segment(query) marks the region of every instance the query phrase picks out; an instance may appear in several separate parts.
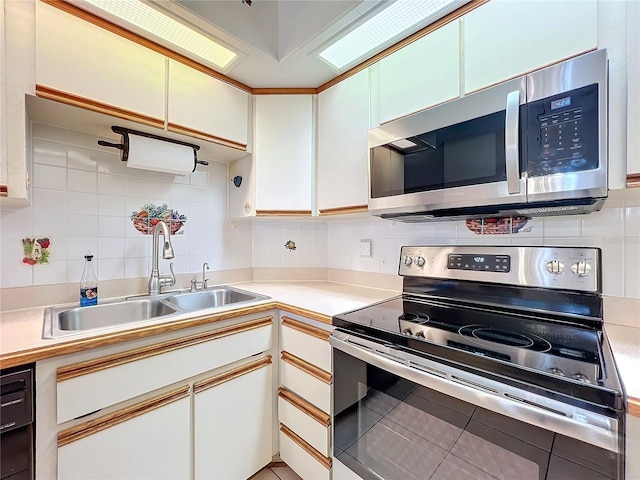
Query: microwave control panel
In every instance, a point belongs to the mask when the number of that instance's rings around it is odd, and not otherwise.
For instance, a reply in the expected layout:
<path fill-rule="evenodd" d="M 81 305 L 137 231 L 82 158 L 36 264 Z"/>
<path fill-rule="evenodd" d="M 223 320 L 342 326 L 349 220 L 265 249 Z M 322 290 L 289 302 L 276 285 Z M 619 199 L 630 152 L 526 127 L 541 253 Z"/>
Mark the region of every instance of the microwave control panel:
<path fill-rule="evenodd" d="M 587 86 L 526 104 L 526 113 L 527 171 L 529 176 L 539 176 L 596 169 L 599 165 L 598 156 L 598 84 Z"/>

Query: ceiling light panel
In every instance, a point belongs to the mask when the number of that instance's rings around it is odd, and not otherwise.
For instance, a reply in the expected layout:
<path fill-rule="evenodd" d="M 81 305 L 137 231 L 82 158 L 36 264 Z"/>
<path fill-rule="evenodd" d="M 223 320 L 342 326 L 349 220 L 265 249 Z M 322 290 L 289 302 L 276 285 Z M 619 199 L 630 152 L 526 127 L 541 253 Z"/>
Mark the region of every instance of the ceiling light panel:
<path fill-rule="evenodd" d="M 440 18 L 453 10 L 457 6 L 467 2 L 458 0 L 396 0 L 395 2 L 320 52 L 318 56 L 338 70 L 344 69 L 359 59 L 369 56 L 376 50 L 386 47 L 392 41 L 408 35 L 408 31 L 417 25 L 424 26 Z"/>
<path fill-rule="evenodd" d="M 85 2 L 109 14 L 122 19 L 134 26 L 150 33 L 223 69 L 236 58 L 237 54 L 167 15 L 138 0 L 85 0 Z"/>

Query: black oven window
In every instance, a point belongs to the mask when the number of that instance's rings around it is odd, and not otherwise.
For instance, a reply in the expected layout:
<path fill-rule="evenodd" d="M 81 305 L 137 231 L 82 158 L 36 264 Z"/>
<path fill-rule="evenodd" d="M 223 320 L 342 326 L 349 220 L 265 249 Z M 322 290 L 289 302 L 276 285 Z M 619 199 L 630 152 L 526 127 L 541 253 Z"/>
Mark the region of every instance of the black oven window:
<path fill-rule="evenodd" d="M 616 479 L 620 458 L 617 454 L 493 412 L 414 383 L 362 362 L 359 367 L 353 368 L 354 358 L 334 349 L 335 394 L 334 405 L 334 456 L 364 480 L 418 480 L 496 480 L 565 480 Z M 348 363 L 352 368 L 340 368 Z"/>

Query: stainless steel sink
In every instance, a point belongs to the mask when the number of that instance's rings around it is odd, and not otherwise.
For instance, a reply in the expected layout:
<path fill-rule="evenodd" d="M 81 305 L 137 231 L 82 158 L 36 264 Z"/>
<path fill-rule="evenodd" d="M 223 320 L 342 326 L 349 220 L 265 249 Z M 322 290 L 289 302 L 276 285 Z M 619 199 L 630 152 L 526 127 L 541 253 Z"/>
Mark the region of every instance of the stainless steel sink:
<path fill-rule="evenodd" d="M 207 309 L 229 306 L 249 302 L 269 299 L 269 297 L 223 285 L 200 291 L 191 292 L 169 293 L 158 296 L 130 297 L 125 300 L 101 303 L 95 306 L 83 307 L 55 306 L 47 308 L 44 313 L 43 338 L 48 339 L 101 330 L 132 323 Z"/>
<path fill-rule="evenodd" d="M 200 291 L 177 294 L 166 297 L 167 302 L 179 308 L 192 311 L 195 310 L 206 309 L 259 300 L 266 300 L 268 297 L 227 286 L 220 286 L 209 289 Z"/>
<path fill-rule="evenodd" d="M 100 304 L 94 306 L 69 308 L 65 307 L 51 307 L 45 310 L 44 329 L 43 338 L 54 338 L 68 334 L 97 330 L 124 324 L 166 316 L 177 312 L 177 308 L 158 299 L 138 299 Z"/>

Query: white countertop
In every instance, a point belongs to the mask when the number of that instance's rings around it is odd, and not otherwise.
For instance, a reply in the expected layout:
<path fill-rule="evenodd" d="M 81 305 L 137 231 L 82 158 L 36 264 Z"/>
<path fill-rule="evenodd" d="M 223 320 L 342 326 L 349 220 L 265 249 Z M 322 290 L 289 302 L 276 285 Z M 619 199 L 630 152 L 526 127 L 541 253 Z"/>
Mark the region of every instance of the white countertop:
<path fill-rule="evenodd" d="M 339 313 L 359 308 L 398 295 L 396 291 L 325 282 L 251 282 L 234 284 L 238 288 L 269 296 L 271 300 L 254 304 L 277 302 L 330 317 Z M 0 321 L 0 356 L 36 350 L 64 344 L 82 338 L 89 339 L 97 334 L 76 335 L 53 340 L 42 340 L 43 307 L 3 312 Z M 605 315 L 605 330 L 613 351 L 619 372 L 628 396 L 640 400 L 640 330 L 634 320 L 638 314 L 638 310 L 625 308 L 632 319 L 629 326 L 625 325 L 612 324 L 608 323 Z M 122 334 L 132 327 L 128 325 L 113 329 L 114 335 Z M 181 316 L 171 318 L 170 322 L 179 321 L 194 314 L 186 314 Z M 157 319 L 146 322 L 139 322 L 134 325 L 159 323 Z"/>

